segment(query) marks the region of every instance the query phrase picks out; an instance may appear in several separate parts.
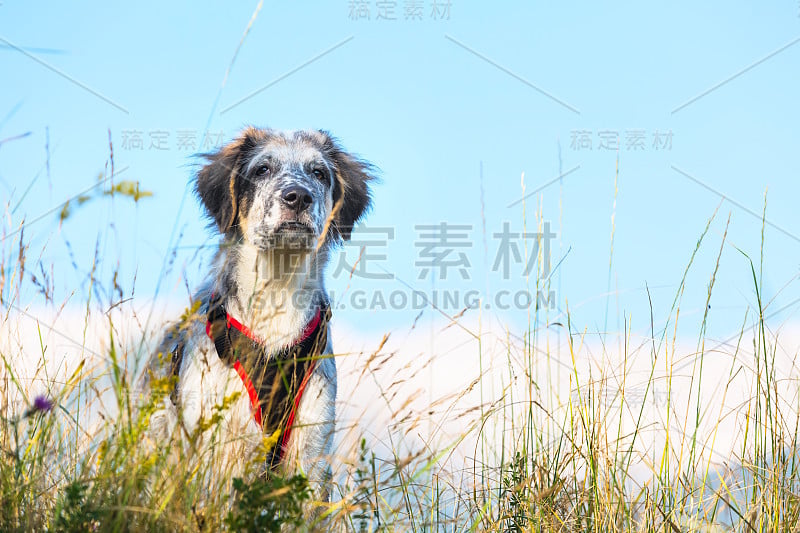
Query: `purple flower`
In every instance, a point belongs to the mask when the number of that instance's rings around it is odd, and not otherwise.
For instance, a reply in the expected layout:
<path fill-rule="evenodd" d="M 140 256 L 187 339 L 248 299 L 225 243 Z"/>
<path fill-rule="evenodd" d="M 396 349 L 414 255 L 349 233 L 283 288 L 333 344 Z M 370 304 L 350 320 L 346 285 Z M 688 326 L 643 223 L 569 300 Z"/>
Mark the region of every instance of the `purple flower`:
<path fill-rule="evenodd" d="M 37 395 L 29 411 L 32 414 L 38 412 L 45 412 L 50 411 L 53 407 L 53 402 L 44 395 Z"/>

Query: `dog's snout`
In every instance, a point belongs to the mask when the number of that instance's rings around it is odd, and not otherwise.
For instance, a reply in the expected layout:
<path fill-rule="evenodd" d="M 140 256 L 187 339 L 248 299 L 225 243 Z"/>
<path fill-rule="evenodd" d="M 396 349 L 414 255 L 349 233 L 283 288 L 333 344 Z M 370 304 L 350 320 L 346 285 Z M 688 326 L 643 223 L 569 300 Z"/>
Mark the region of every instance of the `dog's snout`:
<path fill-rule="evenodd" d="M 293 186 L 283 191 L 281 198 L 283 202 L 288 208 L 296 210 L 298 212 L 306 210 L 311 205 L 313 201 L 310 191 L 300 186 Z"/>

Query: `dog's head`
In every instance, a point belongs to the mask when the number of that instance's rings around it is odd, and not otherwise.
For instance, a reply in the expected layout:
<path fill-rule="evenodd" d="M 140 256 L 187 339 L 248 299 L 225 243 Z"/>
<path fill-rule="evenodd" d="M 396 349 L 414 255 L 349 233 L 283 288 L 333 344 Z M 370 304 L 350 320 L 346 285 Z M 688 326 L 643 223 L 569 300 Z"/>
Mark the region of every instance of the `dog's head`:
<path fill-rule="evenodd" d="M 206 162 L 196 176 L 195 189 L 207 212 L 221 233 L 247 242 L 265 250 L 283 246 L 308 247 L 349 239 L 353 227 L 370 206 L 369 182 L 374 179 L 374 170 L 370 164 L 344 151 L 336 140 L 326 132 L 314 130 L 284 132 L 252 128 L 246 129 L 234 140 L 217 151 L 204 155 Z"/>

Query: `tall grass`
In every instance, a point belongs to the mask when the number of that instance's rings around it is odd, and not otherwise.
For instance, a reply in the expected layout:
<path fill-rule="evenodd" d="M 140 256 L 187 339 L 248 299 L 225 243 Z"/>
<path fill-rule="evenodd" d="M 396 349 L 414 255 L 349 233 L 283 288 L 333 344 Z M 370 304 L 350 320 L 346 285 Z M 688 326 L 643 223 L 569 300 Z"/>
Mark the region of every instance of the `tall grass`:
<path fill-rule="evenodd" d="M 659 325 L 651 318 L 649 341 L 636 344 L 629 320 L 620 333 L 621 367 L 591 369 L 586 380 L 585 352 L 592 336 L 567 314 L 554 323 L 533 312 L 526 332 L 507 332 L 501 356 L 487 349 L 489 337 L 480 333 L 468 349 L 479 350 L 481 400 L 476 409 L 458 409 L 463 394 L 435 401 L 443 412 L 458 414 L 459 433 L 440 442 L 430 439 L 422 446 L 408 446 L 403 435 L 415 432 L 422 415 L 412 412 L 413 399 L 395 398 L 403 382 L 378 384 L 388 405 L 400 403 L 387 432 L 356 426 L 331 458 L 339 470 L 332 503 L 314 503 L 303 475 L 257 478 L 258 456 L 242 478 L 225 475 L 230 465 L 206 447 L 195 446 L 198 434 L 179 434 L 157 441 L 149 433 L 150 417 L 173 384 L 168 377 L 155 381 L 151 398 L 137 398 L 133 393 L 139 344 L 119 340 L 119 316 L 94 310 L 90 300 L 85 303 L 84 325 L 101 315 L 106 333 L 96 358 L 85 334 L 70 353 L 72 365 L 65 374 L 46 374 L 48 326 L 38 325 L 35 336 L 21 334 L 13 325 L 31 313 L 21 299 L 27 283 L 40 291 L 38 297 L 49 302 L 53 291 L 29 273 L 24 231 L 3 240 L 0 294 L 4 337 L 0 397 L 0 531 L 275 531 L 279 530 L 406 531 L 660 531 L 800 531 L 800 479 L 797 436 L 800 419 L 796 381 L 787 380 L 776 360 L 780 340 L 767 329 L 761 282 L 763 255 L 757 267 L 745 254 L 756 297 L 755 308 L 744 313 L 741 331 L 732 344 L 708 347 L 709 305 L 697 325 L 698 335 L 687 381 L 677 332 L 687 276 L 707 238 L 714 214 L 700 235 L 684 271 L 667 318 Z M 392 355 L 382 339 L 373 353 L 362 355 L 360 380 L 380 380 L 377 369 Z M 737 448 L 726 460 L 712 454 L 721 443 L 720 425 L 734 416 Z M 726 230 L 708 280 L 707 305 L 710 301 L 727 236 Z M 735 410 L 723 407 L 735 388 L 749 392 Z M 730 365 L 710 368 L 703 359 L 723 352 Z M 554 379 L 549 366 L 555 360 L 565 362 L 563 380 Z M 704 384 L 720 375 L 727 376 L 711 398 Z M 631 371 L 635 361 L 647 361 L 642 382 Z M 551 345 L 551 331 L 566 342 L 563 355 Z M 228 406 L 224 404 L 201 427 L 213 427 Z M 38 369 L 19 367 L 35 353 L 40 354 Z M 303 514 L 309 505 L 319 508 L 313 520 Z M 147 339 L 159 332 L 139 331 Z M 100 283 L 91 270 L 91 283 Z"/>

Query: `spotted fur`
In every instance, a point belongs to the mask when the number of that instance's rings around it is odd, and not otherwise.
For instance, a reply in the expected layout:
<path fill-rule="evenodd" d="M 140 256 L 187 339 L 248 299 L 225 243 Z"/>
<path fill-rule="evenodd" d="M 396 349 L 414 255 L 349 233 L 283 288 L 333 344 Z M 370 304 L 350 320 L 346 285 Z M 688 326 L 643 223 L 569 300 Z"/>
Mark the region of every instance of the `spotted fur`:
<path fill-rule="evenodd" d="M 370 208 L 369 186 L 376 173 L 370 164 L 344 151 L 339 143 L 326 132 L 312 130 L 285 132 L 249 127 L 223 148 L 203 156 L 204 162 L 194 182 L 196 192 L 212 224 L 222 237 L 208 281 L 196 293 L 195 315 L 169 328 L 142 378 L 141 391 L 146 395 L 153 378 L 174 373 L 178 382 L 172 398 L 164 397 L 161 409 L 150 419 L 155 438 L 196 433 L 199 422 L 210 417 L 229 395 L 243 387 L 237 372 L 220 360 L 204 329 L 210 295 L 220 296 L 228 312 L 260 338 L 268 353 L 296 340 L 320 304 L 329 304 L 322 275 L 332 247 L 351 236 L 352 228 Z M 333 357 L 322 357 L 317 363 L 301 400 L 282 466 L 289 472 L 301 470 L 307 474 L 319 499 L 327 499 L 330 470 L 329 462 L 335 414 L 336 369 Z M 247 395 L 243 393 L 226 412 L 212 439 L 211 429 L 200 440 L 209 443 L 213 440 L 231 475 L 241 475 L 249 457 L 255 453 L 264 436 L 253 419 Z M 330 339 L 323 353 L 332 354 Z"/>

